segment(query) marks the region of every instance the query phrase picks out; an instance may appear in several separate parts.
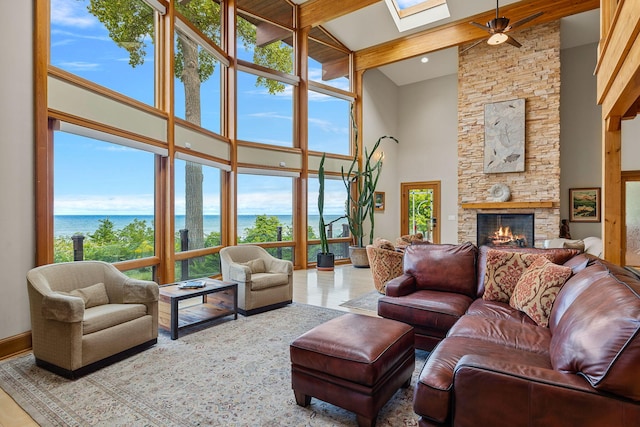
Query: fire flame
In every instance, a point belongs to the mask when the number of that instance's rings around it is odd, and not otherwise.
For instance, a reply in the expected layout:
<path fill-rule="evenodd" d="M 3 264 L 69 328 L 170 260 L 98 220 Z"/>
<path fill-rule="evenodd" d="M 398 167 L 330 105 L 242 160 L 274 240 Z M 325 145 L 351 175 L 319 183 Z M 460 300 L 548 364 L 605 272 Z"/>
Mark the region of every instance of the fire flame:
<path fill-rule="evenodd" d="M 517 240 L 518 237 L 513 235 L 509 226 L 503 227 L 501 226 L 491 237 L 492 242 L 494 245 L 505 244 Z"/>

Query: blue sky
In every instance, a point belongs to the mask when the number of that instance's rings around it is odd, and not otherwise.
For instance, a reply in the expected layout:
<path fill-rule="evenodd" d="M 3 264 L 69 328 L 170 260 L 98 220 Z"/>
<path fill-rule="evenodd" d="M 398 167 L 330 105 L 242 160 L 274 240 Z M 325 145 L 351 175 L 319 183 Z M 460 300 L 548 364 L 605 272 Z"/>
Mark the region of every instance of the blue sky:
<path fill-rule="evenodd" d="M 153 214 L 153 155 L 124 147 L 56 131 L 55 138 L 54 166 L 55 170 L 54 191 L 55 215 L 81 214 Z M 53 65 L 153 106 L 153 70 L 154 66 L 153 47 L 149 40 L 144 64 L 131 68 L 128 52 L 115 44 L 102 24 L 85 10 L 88 1 L 68 0 L 51 0 L 51 61 Z M 288 86 L 283 94 L 269 95 L 264 88 L 255 86 L 255 77 L 245 73 L 239 73 L 238 102 L 238 138 L 282 146 L 292 146 L 292 87 Z M 309 110 L 310 148 L 347 154 L 337 148 L 348 137 L 349 127 L 347 102 L 311 92 Z M 291 179 L 286 179 L 287 185 L 282 186 L 283 178 L 256 176 L 240 176 L 238 214 L 290 214 L 292 210 Z M 213 77 L 202 85 L 202 126 L 219 133 L 219 66 Z M 205 173 L 204 196 L 206 213 L 215 214 L 219 213 L 219 179 L 216 174 Z M 327 194 L 326 214 L 340 214 L 344 211 L 342 182 L 338 181 Z M 176 182 L 176 214 L 183 210 L 184 182 L 178 178 Z M 178 81 L 176 87 L 176 116 L 184 117 L 184 94 Z M 311 177 L 310 188 L 310 214 L 316 211 L 317 180 Z M 318 64 L 310 63 L 309 75 L 320 81 L 321 69 Z M 347 79 L 340 79 L 337 86 L 348 90 Z M 249 53 L 239 52 L 240 58 Z"/>

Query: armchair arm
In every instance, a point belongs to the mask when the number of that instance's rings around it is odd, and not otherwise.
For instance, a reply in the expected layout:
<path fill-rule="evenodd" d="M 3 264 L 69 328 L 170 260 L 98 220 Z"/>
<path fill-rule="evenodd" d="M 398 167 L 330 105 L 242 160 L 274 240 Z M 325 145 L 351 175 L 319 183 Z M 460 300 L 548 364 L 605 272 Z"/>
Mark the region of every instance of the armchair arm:
<path fill-rule="evenodd" d="M 564 425 L 597 426 L 608 425 L 631 426 L 640 414 L 640 405 L 634 402 L 599 392 L 590 386 L 586 380 L 579 375 L 559 372 L 549 368 L 516 363 L 512 360 L 503 361 L 497 353 L 495 357 L 472 355 L 466 355 L 461 358 L 456 366 L 454 374 L 454 398 L 453 419 L 455 425 Z"/>
<path fill-rule="evenodd" d="M 279 258 L 272 258 L 269 263 L 267 270 L 271 273 L 275 273 L 292 274 L 293 269 L 290 261 L 278 259 Z"/>
<path fill-rule="evenodd" d="M 407 295 L 412 293 L 416 291 L 416 284 L 414 276 L 403 274 L 387 282 L 385 292 L 387 296 L 397 297 Z"/>
<path fill-rule="evenodd" d="M 236 282 L 245 283 L 251 281 L 251 270 L 248 266 L 236 263 L 229 263 L 229 279 Z"/>
<path fill-rule="evenodd" d="M 124 283 L 123 288 L 123 303 L 145 303 L 158 301 L 159 293 L 159 289 L 157 283 L 150 281 L 127 278 Z"/>
<path fill-rule="evenodd" d="M 83 320 L 85 307 L 84 306 L 84 301 L 82 298 L 69 295 L 65 295 L 58 293 L 50 293 L 43 295 L 41 311 L 43 317 L 48 320 L 53 320 L 68 323 L 80 322 Z"/>

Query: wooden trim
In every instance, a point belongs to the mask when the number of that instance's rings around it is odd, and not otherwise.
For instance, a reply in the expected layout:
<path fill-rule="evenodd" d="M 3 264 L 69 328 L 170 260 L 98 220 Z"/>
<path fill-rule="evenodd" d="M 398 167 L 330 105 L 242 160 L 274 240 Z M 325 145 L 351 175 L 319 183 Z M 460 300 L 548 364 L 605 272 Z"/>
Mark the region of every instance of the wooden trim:
<path fill-rule="evenodd" d="M 176 252 L 174 256 L 175 261 L 180 261 L 200 257 L 211 255 L 218 253 L 223 246 L 216 246 L 212 247 L 191 250 L 180 252 Z"/>
<path fill-rule="evenodd" d="M 602 211 L 601 215 L 604 219 L 601 223 L 602 227 L 603 245 L 603 258 L 615 264 L 621 265 L 622 259 L 622 250 L 621 243 L 623 238 L 622 207 L 621 151 L 622 136 L 620 129 L 614 130 L 608 130 L 603 122 L 602 153 L 603 186 L 602 184 Z M 605 114 L 604 108 L 602 113 Z"/>
<path fill-rule="evenodd" d="M 177 125 L 181 127 L 187 128 L 193 131 L 223 142 L 230 143 L 229 138 L 197 125 L 189 122 L 181 118 L 175 117 L 174 121 L 174 125 Z"/>
<path fill-rule="evenodd" d="M 300 78 L 300 83 L 294 90 L 294 117 L 296 118 L 294 128 L 294 138 L 297 142 L 297 146 L 301 151 L 301 176 L 294 180 L 293 191 L 294 189 L 292 212 L 293 216 L 292 220 L 294 233 L 293 240 L 298 243 L 294 248 L 293 258 L 295 266 L 302 268 L 307 268 L 308 264 L 307 250 L 308 246 L 308 191 L 309 169 L 308 142 L 308 91 L 309 85 L 308 62 L 309 41 L 308 36 L 310 27 L 296 31 L 297 63 L 296 71 Z M 299 13 L 299 6 L 295 6 L 294 15 L 295 22 Z"/>
<path fill-rule="evenodd" d="M 487 37 L 487 33 L 483 30 L 469 24 L 470 21 L 483 23 L 495 18 L 495 9 L 484 13 L 450 23 L 374 46 L 363 49 L 356 52 L 356 71 L 374 68 L 427 53 L 460 45 Z M 515 22 L 537 12 L 543 11 L 545 13 L 541 16 L 517 29 L 519 30 L 534 25 L 554 21 L 566 16 L 599 8 L 599 0 L 587 0 L 578 2 L 574 0 L 532 0 L 528 1 L 521 1 L 499 8 L 502 14 L 509 17 L 511 22 Z"/>
<path fill-rule="evenodd" d="M 237 168 L 244 168 L 256 170 L 275 171 L 291 173 L 300 174 L 301 170 L 297 168 L 293 168 L 273 166 L 264 165 L 260 164 L 244 163 L 237 163 Z M 276 175 L 278 174 L 273 174 Z"/>
<path fill-rule="evenodd" d="M 35 262 L 37 266 L 53 262 L 54 257 L 53 244 L 53 148 L 52 142 L 53 132 L 53 123 L 48 119 L 47 112 L 48 89 L 47 76 L 47 65 L 49 61 L 49 38 L 50 30 L 49 25 L 50 7 L 49 0 L 36 0 L 34 4 L 35 23 L 34 32 L 34 102 L 35 187 L 35 225 L 36 229 Z"/>
<path fill-rule="evenodd" d="M 319 25 L 371 5 L 378 3 L 380 0 L 310 0 L 300 5 L 299 20 L 299 28 L 312 27 Z"/>
<path fill-rule="evenodd" d="M 242 140 L 237 140 L 237 146 L 249 147 L 252 148 L 267 149 L 270 151 L 277 151 L 290 153 L 295 154 L 302 154 L 302 149 L 295 147 L 285 147 L 272 145 L 264 143 L 255 142 Z"/>
<path fill-rule="evenodd" d="M 489 202 L 467 203 L 462 203 L 461 205 L 462 209 L 479 209 L 477 210 L 486 209 L 524 209 L 547 208 L 553 208 L 554 203 L 551 201 L 542 201 L 538 202 Z"/>
<path fill-rule="evenodd" d="M 48 114 L 49 118 L 57 119 L 68 123 L 91 129 L 108 134 L 144 143 L 150 145 L 166 149 L 168 149 L 169 145 L 163 141 L 154 139 L 149 137 L 126 130 L 108 125 L 98 122 L 80 117 L 53 109 L 49 109 Z"/>
<path fill-rule="evenodd" d="M 159 109 L 110 89 L 102 86 L 96 83 L 55 67 L 56 66 L 48 65 L 48 75 L 59 78 L 66 82 L 110 99 L 117 102 L 122 103 L 131 107 L 148 113 L 164 119 L 168 119 L 168 113 L 160 110 Z"/>
<path fill-rule="evenodd" d="M 0 360 L 18 355 L 21 353 L 31 350 L 32 346 L 32 336 L 31 331 L 27 331 L 20 334 L 5 338 L 0 340 Z"/>

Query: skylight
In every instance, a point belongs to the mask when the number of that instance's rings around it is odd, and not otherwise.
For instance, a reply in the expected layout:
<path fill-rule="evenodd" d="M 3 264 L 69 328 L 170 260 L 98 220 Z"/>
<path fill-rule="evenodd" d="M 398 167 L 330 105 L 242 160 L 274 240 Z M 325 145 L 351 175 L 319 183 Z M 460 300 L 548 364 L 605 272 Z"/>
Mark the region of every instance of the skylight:
<path fill-rule="evenodd" d="M 384 0 L 398 29 L 401 32 L 432 23 L 442 19 L 448 18 L 450 14 L 445 0 Z"/>

